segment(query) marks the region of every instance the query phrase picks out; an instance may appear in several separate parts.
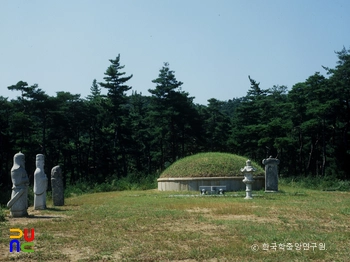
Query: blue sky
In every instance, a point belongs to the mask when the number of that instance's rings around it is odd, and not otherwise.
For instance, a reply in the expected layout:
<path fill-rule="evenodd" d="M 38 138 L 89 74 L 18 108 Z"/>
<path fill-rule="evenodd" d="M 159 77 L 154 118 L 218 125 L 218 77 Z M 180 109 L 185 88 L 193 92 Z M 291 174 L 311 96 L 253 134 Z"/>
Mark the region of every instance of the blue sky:
<path fill-rule="evenodd" d="M 171 70 L 175 71 L 176 79 L 184 83 L 182 89 L 195 97 L 195 103 L 206 104 L 208 99 L 213 98 L 224 100 L 245 96 L 250 86 L 248 75 L 260 83 L 264 89 L 277 85 L 285 85 L 289 88 L 318 71 L 324 74 L 322 66 L 335 67 L 337 59 L 335 51 L 340 51 L 343 47 L 350 48 L 349 13 L 350 1 L 346 0 L 212 0 L 88 0 L 60 1 L 32 0 L 12 1 L 0 0 L 0 30 L 1 34 L 0 51 L 0 95 L 13 99 L 20 93 L 7 90 L 8 86 L 15 84 L 21 80 L 31 85 L 35 83 L 49 95 L 55 96 L 57 91 L 66 91 L 86 97 L 89 93 L 93 78 L 99 82 L 103 81 L 104 73 L 110 64 L 109 59 L 113 59 L 120 53 L 122 64 L 127 75 L 133 74 L 133 78 L 127 83 L 136 91 L 149 96 L 148 90 L 156 87 L 151 81 L 156 78 L 164 62 L 169 62 Z"/>

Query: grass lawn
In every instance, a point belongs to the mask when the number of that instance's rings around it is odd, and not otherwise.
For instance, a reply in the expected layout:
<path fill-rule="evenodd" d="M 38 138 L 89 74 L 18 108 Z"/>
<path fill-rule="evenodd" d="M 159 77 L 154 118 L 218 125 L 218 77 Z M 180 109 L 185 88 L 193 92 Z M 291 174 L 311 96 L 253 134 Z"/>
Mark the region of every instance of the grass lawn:
<path fill-rule="evenodd" d="M 261 191 L 253 192 L 254 200 L 244 200 L 244 192 L 228 193 L 224 196 L 199 196 L 199 192 L 160 192 L 156 190 L 140 191 L 130 191 L 88 194 L 66 199 L 66 205 L 62 207 L 52 207 L 52 203 L 48 203 L 48 210 L 35 212 L 31 206 L 29 210 L 30 218 L 8 218 L 9 210 L 5 211 L 7 217 L 5 222 L 0 222 L 0 261 L 188 261 L 350 261 L 350 192 L 325 192 L 280 185 L 281 193 L 267 194 Z M 34 253 L 9 253 L 9 228 L 35 228 Z M 325 251 L 320 245 L 325 243 Z M 297 244 L 303 245 L 300 251 Z M 273 249 L 275 243 L 277 248 Z"/>

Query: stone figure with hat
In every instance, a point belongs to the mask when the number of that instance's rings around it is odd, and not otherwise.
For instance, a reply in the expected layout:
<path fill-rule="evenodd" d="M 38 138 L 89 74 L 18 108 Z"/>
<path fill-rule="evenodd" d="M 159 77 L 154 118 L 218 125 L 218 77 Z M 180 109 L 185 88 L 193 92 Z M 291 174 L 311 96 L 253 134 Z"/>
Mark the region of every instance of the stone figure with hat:
<path fill-rule="evenodd" d="M 47 189 L 48 181 L 47 177 L 44 171 L 44 159 L 45 159 L 43 154 L 37 154 L 36 157 L 36 169 L 34 173 L 34 209 L 37 210 L 41 210 L 46 209 L 46 193 Z"/>
<path fill-rule="evenodd" d="M 12 217 L 23 217 L 28 215 L 27 211 L 28 205 L 28 191 L 29 179 L 27 173 L 25 169 L 25 155 L 20 152 L 14 155 L 13 166 L 11 169 L 11 179 L 13 184 L 11 198 L 9 202 L 7 203 L 7 207 L 10 208 L 10 213 Z"/>

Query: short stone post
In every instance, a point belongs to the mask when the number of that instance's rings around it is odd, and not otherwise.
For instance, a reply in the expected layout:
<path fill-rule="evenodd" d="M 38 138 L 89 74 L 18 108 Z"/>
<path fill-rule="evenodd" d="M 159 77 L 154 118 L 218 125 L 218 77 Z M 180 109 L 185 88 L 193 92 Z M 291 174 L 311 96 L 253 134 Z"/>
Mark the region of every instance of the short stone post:
<path fill-rule="evenodd" d="M 249 159 L 246 161 L 246 165 L 245 167 L 241 169 L 241 171 L 244 175 L 244 177 L 243 181 L 246 185 L 246 195 L 245 199 L 252 199 L 252 183 L 254 182 L 253 175 L 252 173 L 256 171 L 256 169 L 251 166 L 251 162 Z"/>
<path fill-rule="evenodd" d="M 262 160 L 262 164 L 266 165 L 265 166 L 265 192 L 278 192 L 278 166 L 280 162 L 280 160 L 276 158 L 272 158 L 272 156 L 269 157 L 269 158 Z"/>

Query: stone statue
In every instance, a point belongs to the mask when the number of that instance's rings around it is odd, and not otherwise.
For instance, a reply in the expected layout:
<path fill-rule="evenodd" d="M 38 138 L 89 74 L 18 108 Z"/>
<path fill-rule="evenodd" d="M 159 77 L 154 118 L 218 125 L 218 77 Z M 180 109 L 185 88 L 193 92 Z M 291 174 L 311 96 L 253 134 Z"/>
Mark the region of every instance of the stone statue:
<path fill-rule="evenodd" d="M 37 154 L 36 157 L 36 169 L 34 173 L 34 208 L 35 210 L 39 210 L 46 209 L 46 193 L 48 181 L 47 177 L 44 171 L 44 155 L 42 154 Z"/>
<path fill-rule="evenodd" d="M 51 179 L 52 193 L 53 205 L 56 206 L 63 206 L 64 204 L 64 190 L 62 177 L 62 173 L 61 169 L 59 165 L 56 166 L 51 169 Z"/>
<path fill-rule="evenodd" d="M 28 205 L 28 191 L 29 179 L 27 173 L 25 169 L 25 155 L 20 152 L 16 154 L 15 153 L 13 162 L 14 162 L 13 166 L 11 169 L 11 177 L 13 185 L 12 190 L 11 198 L 6 207 L 10 208 L 10 213 L 12 217 L 22 217 L 28 215 L 27 211 Z"/>

